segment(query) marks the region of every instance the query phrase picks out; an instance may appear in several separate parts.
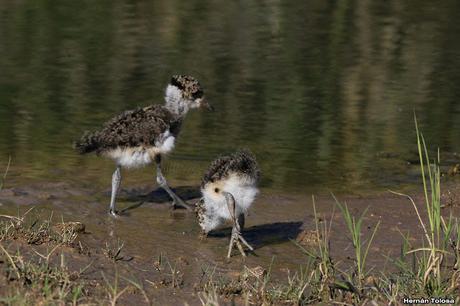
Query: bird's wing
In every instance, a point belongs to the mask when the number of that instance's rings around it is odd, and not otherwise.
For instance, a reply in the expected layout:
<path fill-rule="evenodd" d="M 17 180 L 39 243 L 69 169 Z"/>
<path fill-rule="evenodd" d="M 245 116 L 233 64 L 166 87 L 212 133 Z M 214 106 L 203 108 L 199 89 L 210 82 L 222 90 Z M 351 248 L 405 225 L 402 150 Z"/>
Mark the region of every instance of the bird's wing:
<path fill-rule="evenodd" d="M 259 181 L 260 171 L 256 160 L 254 155 L 248 150 L 241 150 L 229 155 L 221 156 L 212 162 L 208 170 L 205 174 L 202 180 L 202 186 L 209 182 L 213 182 L 225 178 L 232 173 L 237 173 L 241 175 L 245 175 Z"/>
<path fill-rule="evenodd" d="M 172 129 L 176 125 L 176 121 L 173 115 L 164 107 L 157 105 L 153 105 L 148 107 L 135 109 L 135 110 L 126 111 L 105 123 L 103 128 L 98 134 L 98 138 L 100 145 L 100 150 L 112 148 L 119 146 L 123 147 L 144 146 L 155 145 L 155 141 L 159 139 L 162 134 Z"/>
<path fill-rule="evenodd" d="M 202 187 L 209 182 L 214 182 L 221 179 L 227 175 L 228 175 L 228 167 L 231 160 L 231 156 L 227 155 L 225 156 L 221 156 L 213 161 L 208 169 L 204 175 L 202 179 Z"/>

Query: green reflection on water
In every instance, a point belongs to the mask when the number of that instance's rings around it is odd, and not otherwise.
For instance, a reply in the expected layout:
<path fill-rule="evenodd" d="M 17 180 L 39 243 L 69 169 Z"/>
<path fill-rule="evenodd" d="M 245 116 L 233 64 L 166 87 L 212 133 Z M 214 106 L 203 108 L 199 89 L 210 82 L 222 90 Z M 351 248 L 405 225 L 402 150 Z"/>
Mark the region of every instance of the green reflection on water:
<path fill-rule="evenodd" d="M 414 176 L 406 161 L 412 158 L 415 147 L 412 113 L 417 112 L 429 143 L 445 152 L 459 151 L 460 44 L 458 39 L 460 11 L 460 3 L 454 0 L 437 3 L 426 1 L 276 1 L 88 1 L 1 1 L 0 6 L 0 157 L 6 164 L 9 155 L 13 155 L 12 179 L 71 179 L 106 184 L 113 169 L 110 163 L 91 157 L 77 156 L 70 145 L 84 130 L 97 128 L 102 122 L 122 110 L 152 103 L 162 103 L 163 90 L 172 73 L 189 73 L 199 78 L 217 111 L 212 114 L 195 112 L 187 119 L 175 151 L 166 165 L 170 180 L 197 182 L 210 160 L 220 153 L 231 151 L 238 147 L 249 147 L 257 154 L 263 170 L 263 185 L 269 188 L 300 191 L 372 189 L 413 182 Z M 149 177 L 142 174 L 135 176 L 144 181 Z"/>

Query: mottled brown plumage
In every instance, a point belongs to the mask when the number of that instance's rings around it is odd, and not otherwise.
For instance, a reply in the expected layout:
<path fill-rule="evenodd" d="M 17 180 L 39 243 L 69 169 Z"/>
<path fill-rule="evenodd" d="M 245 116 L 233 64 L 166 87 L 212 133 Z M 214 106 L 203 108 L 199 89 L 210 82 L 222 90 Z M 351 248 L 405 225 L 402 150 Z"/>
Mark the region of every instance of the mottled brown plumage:
<path fill-rule="evenodd" d="M 201 87 L 201 86 L 197 80 L 190 76 L 184 75 L 174 75 L 171 80 L 171 84 L 178 87 L 179 89 L 183 91 L 185 97 L 190 99 L 194 99 L 201 98 L 203 95 L 203 91 Z"/>
<path fill-rule="evenodd" d="M 204 220 L 204 216 L 206 212 L 206 208 L 205 205 L 204 200 L 202 197 L 195 205 L 195 207 L 194 211 L 196 215 L 197 220 L 199 225 L 203 224 Z M 202 229 L 201 234 L 202 237 L 205 237 L 207 234 L 207 232 Z"/>
<path fill-rule="evenodd" d="M 203 187 L 208 183 L 210 183 L 225 179 L 232 174 L 245 175 L 258 181 L 260 176 L 260 171 L 257 164 L 255 157 L 249 150 L 242 150 L 231 154 L 222 156 L 213 161 L 202 179 L 201 187 Z"/>
<path fill-rule="evenodd" d="M 106 122 L 101 130 L 90 134 L 86 133 L 76 145 L 76 149 L 82 154 L 94 151 L 98 153 L 119 147 L 154 146 L 156 141 L 158 141 L 162 134 L 169 130 L 172 135 L 176 137 L 180 130 L 182 118 L 173 114 L 163 106 L 159 105 L 153 105 L 147 107 L 126 111 Z"/>

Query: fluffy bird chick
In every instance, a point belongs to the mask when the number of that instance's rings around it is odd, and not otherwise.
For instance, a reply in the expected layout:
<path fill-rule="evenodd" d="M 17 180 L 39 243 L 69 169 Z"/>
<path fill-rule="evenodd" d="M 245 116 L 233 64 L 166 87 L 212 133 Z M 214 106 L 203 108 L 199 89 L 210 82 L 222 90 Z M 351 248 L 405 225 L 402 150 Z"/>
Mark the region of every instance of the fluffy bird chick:
<path fill-rule="evenodd" d="M 204 98 L 203 91 L 198 81 L 191 76 L 181 75 L 174 75 L 167 87 L 165 94 L 165 105 L 153 105 L 126 111 L 106 122 L 100 130 L 92 133 L 86 132 L 79 141 L 75 143 L 76 150 L 82 154 L 93 152 L 115 160 L 116 168 L 112 176 L 112 188 L 109 213 L 113 215 L 117 214 L 115 207 L 116 196 L 121 182 L 121 168 L 135 168 L 144 166 L 156 162 L 156 181 L 166 191 L 172 199 L 172 206 L 180 205 L 190 210 L 191 208 L 174 193 L 169 187 L 166 180 L 161 171 L 161 157 L 172 150 L 181 128 L 182 123 L 189 110 L 197 108 L 203 108 L 212 109 Z"/>
<path fill-rule="evenodd" d="M 242 236 L 241 231 L 244 227 L 245 217 L 258 192 L 257 184 L 260 176 L 260 172 L 254 155 L 249 150 L 243 150 L 230 155 L 222 156 L 215 160 L 203 177 L 201 187 L 202 197 L 196 206 L 197 218 L 204 237 L 212 230 L 217 228 L 227 221 L 231 221 L 233 226 L 227 258 L 230 257 L 234 245 L 236 244 L 241 254 L 246 257 L 246 255 L 240 242 L 252 251 L 253 249 Z"/>

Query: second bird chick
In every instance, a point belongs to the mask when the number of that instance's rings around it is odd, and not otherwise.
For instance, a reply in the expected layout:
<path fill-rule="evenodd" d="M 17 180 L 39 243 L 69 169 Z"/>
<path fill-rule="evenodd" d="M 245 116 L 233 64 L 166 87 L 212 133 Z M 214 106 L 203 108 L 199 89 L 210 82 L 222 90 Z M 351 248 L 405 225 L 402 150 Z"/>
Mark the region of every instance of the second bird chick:
<path fill-rule="evenodd" d="M 258 192 L 257 184 L 260 177 L 260 171 L 254 155 L 249 150 L 242 150 L 230 155 L 222 156 L 217 159 L 212 163 L 202 179 L 201 190 L 203 196 L 197 204 L 196 210 L 198 221 L 204 235 L 217 228 L 227 221 L 231 221 L 233 226 L 231 238 L 228 253 L 229 258 L 235 243 L 242 255 L 246 256 L 240 241 L 252 251 L 253 249 L 242 236 L 241 231 L 244 227 L 245 217 Z"/>

